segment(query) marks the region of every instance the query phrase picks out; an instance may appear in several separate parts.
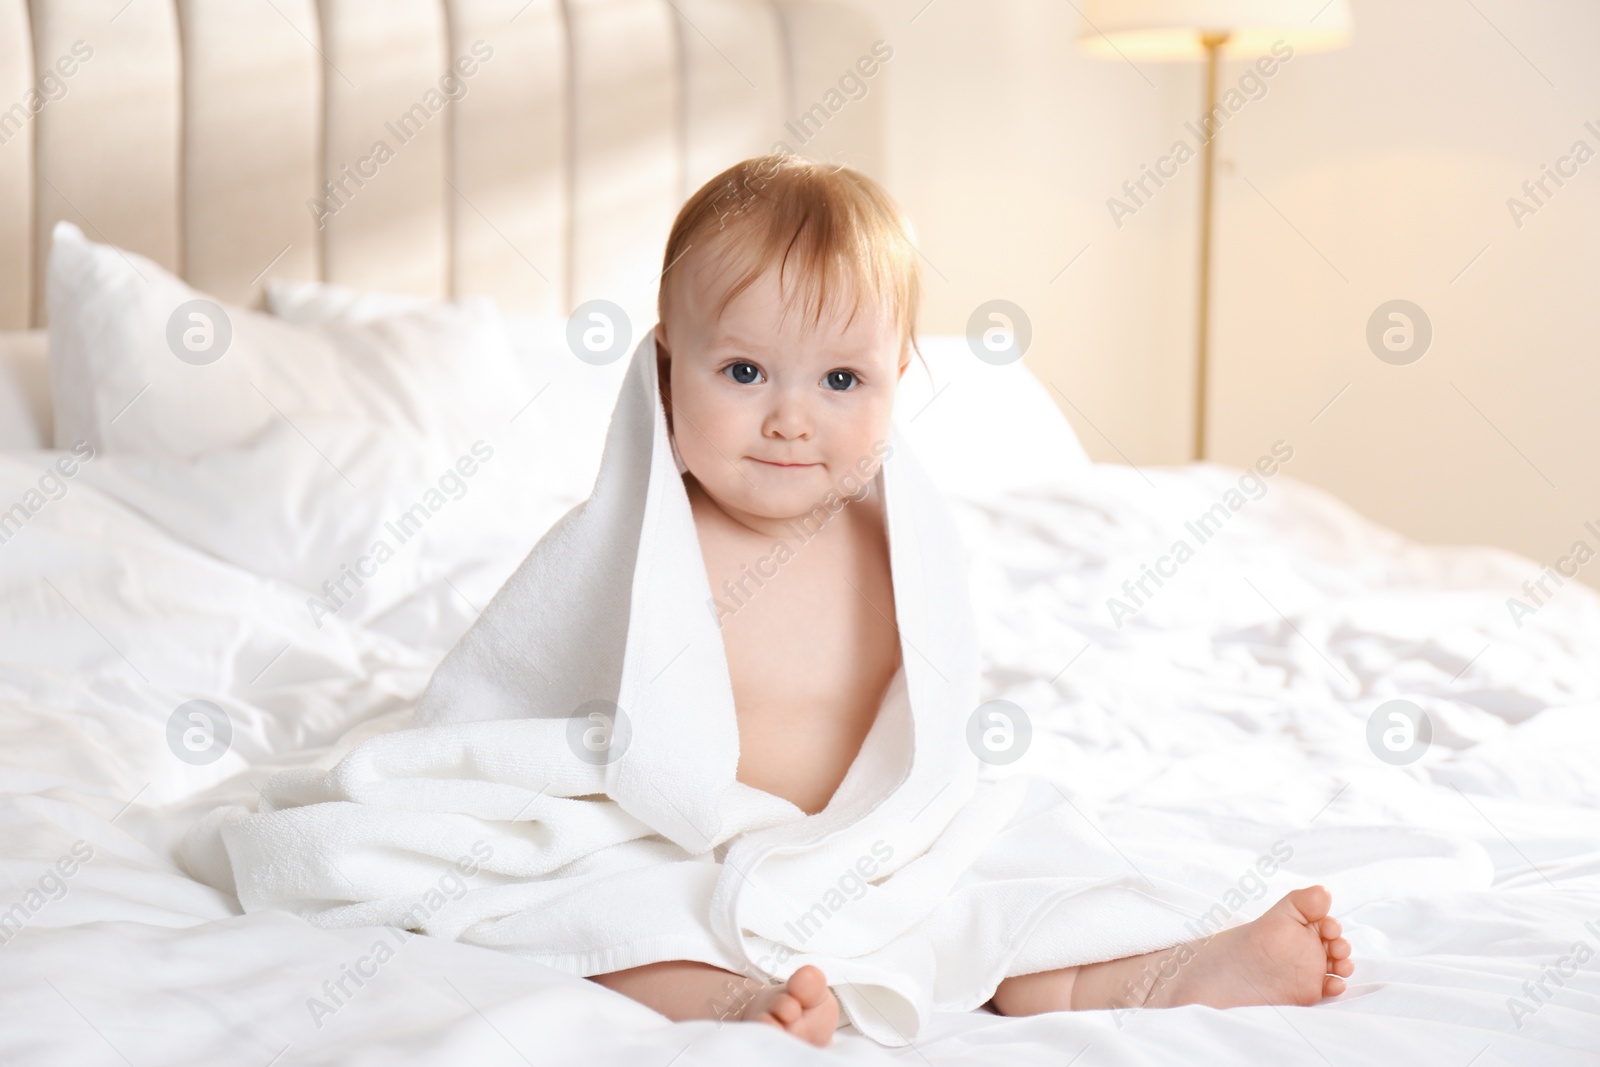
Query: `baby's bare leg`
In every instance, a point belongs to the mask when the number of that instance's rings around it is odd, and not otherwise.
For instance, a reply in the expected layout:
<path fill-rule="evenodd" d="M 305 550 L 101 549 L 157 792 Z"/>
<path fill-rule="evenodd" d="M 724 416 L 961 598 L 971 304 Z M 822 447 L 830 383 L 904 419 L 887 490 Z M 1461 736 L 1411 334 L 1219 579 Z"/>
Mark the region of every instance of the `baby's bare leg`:
<path fill-rule="evenodd" d="M 717 1019 L 770 1023 L 820 1047 L 829 1044 L 838 1021 L 839 1006 L 821 971 L 812 965 L 799 968 L 784 985 L 771 985 L 700 962 L 668 961 L 594 976 L 590 979 L 649 1007 L 674 1021 Z"/>
<path fill-rule="evenodd" d="M 1328 915 L 1332 895 L 1320 885 L 1291 892 L 1256 920 L 1197 941 L 1134 957 L 1008 978 L 997 988 L 993 1003 L 1002 1015 L 1025 1015 L 1050 1011 L 1173 1006 L 1196 1003 L 1220 1008 L 1267 1004 L 1311 1005 L 1324 996 L 1338 996 L 1353 968 L 1350 943 L 1341 936 L 1340 923 Z"/>

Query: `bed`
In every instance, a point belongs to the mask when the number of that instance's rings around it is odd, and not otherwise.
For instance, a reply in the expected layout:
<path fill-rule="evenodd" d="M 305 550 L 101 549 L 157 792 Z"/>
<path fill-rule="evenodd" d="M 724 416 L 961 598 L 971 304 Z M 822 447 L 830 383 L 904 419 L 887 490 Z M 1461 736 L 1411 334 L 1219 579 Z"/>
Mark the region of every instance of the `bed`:
<path fill-rule="evenodd" d="M 8 1064 L 991 1063 L 1596 1064 L 1600 1052 L 1600 596 L 1572 581 L 1533 601 L 1540 566 L 1499 549 L 1418 546 L 1295 478 L 1292 439 L 1264 444 L 1262 466 L 1149 468 L 1090 463 L 1059 411 L 1052 382 L 974 359 L 965 337 L 929 337 L 897 400 L 897 421 L 954 506 L 969 553 L 986 694 L 1027 709 L 1035 735 L 1022 759 L 986 772 L 1051 777 L 1110 842 L 1144 810 L 1182 815 L 1197 841 L 1267 852 L 1282 841 L 1331 861 L 1383 830 L 1392 854 L 1366 878 L 1328 881 L 1358 963 L 1346 993 L 1311 1008 L 1086 1012 L 1009 1020 L 984 1011 L 940 1016 L 909 1048 L 885 1049 L 845 1027 L 826 1051 L 758 1026 L 671 1022 L 597 985 L 504 953 L 376 928 L 327 931 L 274 911 L 249 914 L 184 866 L 179 842 L 202 811 L 247 802 L 274 769 L 333 756 L 407 716 L 434 666 L 544 529 L 589 491 L 622 364 L 571 360 L 564 316 L 590 299 L 612 300 L 636 331 L 648 328 L 666 229 L 683 196 L 732 161 L 767 150 L 820 101 L 815 145 L 872 173 L 882 165 L 881 93 L 830 105 L 828 94 L 883 35 L 850 6 L 750 0 L 499 2 L 0 0 L 1 106 L 0 198 L 0 1061 Z M 345 338 L 472 303 L 522 384 L 493 423 L 494 460 L 456 468 L 458 448 L 410 453 L 363 421 L 346 437 L 292 408 L 243 453 L 205 444 L 231 426 L 116 392 L 119 346 L 162 345 L 172 293 L 218 303 L 242 346 L 291 327 Z M 342 581 L 372 532 L 439 489 L 425 533 L 354 589 Z M 50 250 L 75 232 L 100 269 L 138 274 L 118 294 L 51 275 Z M 1248 919 L 1290 887 L 1242 868 L 1234 914 Z M 1422 742 L 1388 743 L 1395 700 L 1427 715 Z M 453 379 L 423 366 L 401 385 L 441 406 Z M 386 122 L 416 116 L 389 160 L 372 158 Z"/>

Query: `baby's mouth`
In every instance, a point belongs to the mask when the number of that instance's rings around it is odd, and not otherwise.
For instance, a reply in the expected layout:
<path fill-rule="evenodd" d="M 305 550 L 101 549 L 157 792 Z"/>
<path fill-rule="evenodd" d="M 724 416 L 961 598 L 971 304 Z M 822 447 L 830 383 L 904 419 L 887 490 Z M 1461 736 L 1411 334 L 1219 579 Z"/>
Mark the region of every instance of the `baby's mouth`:
<path fill-rule="evenodd" d="M 804 469 L 820 465 L 815 463 L 783 463 L 760 459 L 756 457 L 748 457 L 762 464 L 785 469 Z"/>

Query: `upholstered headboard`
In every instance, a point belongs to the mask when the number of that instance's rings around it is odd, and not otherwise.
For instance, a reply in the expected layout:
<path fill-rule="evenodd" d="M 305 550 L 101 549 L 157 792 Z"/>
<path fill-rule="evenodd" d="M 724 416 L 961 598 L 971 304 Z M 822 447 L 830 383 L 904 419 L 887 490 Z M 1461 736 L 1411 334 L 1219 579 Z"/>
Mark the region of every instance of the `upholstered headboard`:
<path fill-rule="evenodd" d="M 74 220 L 91 238 L 138 251 L 225 301 L 255 305 L 268 278 L 310 279 L 431 296 L 490 294 L 509 310 L 565 313 L 586 299 L 605 296 L 627 308 L 650 308 L 668 227 L 681 201 L 704 180 L 740 158 L 770 150 L 776 142 L 881 176 L 881 94 L 840 95 L 838 84 L 871 49 L 877 31 L 855 7 L 808 0 L 0 0 L 0 330 L 43 325 L 47 237 L 57 219 Z"/>

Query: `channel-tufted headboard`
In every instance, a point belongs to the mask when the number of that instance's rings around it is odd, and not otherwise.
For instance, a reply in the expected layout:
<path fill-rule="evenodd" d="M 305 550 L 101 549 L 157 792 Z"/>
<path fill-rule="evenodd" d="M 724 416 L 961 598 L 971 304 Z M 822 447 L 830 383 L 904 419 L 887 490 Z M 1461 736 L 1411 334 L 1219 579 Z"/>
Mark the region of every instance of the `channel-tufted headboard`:
<path fill-rule="evenodd" d="M 704 180 L 738 159 L 768 151 L 777 143 L 881 176 L 881 93 L 842 97 L 837 85 L 871 49 L 876 30 L 858 10 L 841 3 L 798 0 L 0 0 L 0 330 L 43 325 L 47 237 L 57 219 L 74 220 L 91 238 L 138 251 L 224 301 L 255 305 L 268 278 L 323 279 L 356 287 L 437 296 L 489 294 L 509 310 L 562 313 L 598 295 L 648 315 L 668 227 L 680 203 Z"/>

